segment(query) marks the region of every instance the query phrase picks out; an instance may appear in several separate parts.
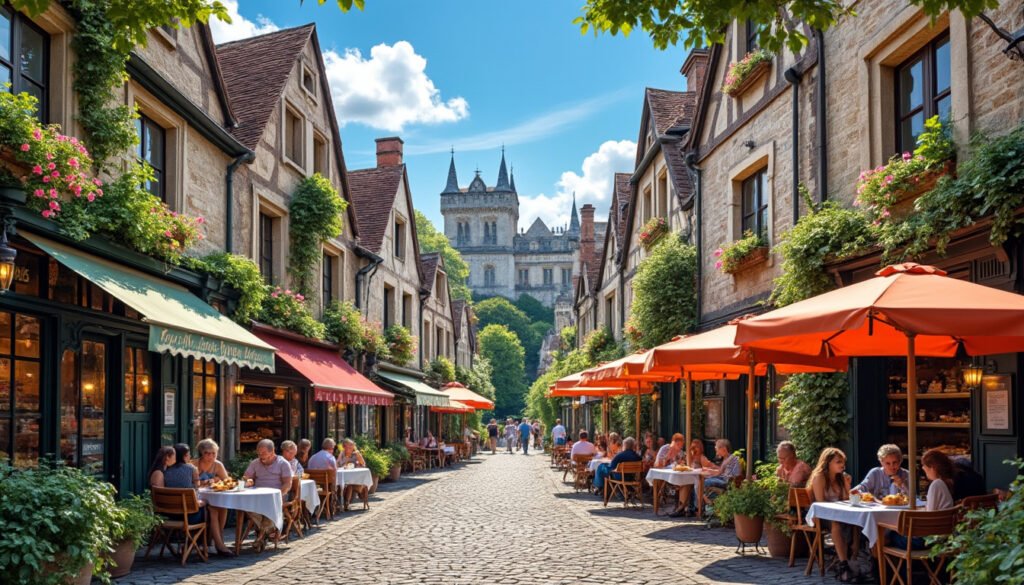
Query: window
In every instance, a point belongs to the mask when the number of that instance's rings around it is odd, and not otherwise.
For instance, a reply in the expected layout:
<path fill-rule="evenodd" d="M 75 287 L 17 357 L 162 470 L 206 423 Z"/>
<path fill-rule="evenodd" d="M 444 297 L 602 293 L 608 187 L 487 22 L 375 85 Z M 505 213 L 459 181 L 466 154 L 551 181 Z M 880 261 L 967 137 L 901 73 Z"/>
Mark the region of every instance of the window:
<path fill-rule="evenodd" d="M 766 186 L 766 169 L 761 169 L 743 181 L 741 191 L 741 237 L 748 231 L 759 235 L 767 240 L 767 200 L 765 192 Z"/>
<path fill-rule="evenodd" d="M 950 42 L 947 34 L 930 43 L 898 67 L 895 73 L 896 103 L 896 144 L 898 153 L 913 151 L 916 146 L 917 137 L 923 132 L 925 119 L 937 115 L 944 120 L 949 115 L 951 103 Z"/>
<path fill-rule="evenodd" d="M 470 224 L 466 221 L 459 221 L 457 224 L 457 238 L 456 242 L 458 246 L 465 246 L 471 244 L 471 237 Z"/>
<path fill-rule="evenodd" d="M 342 403 L 329 402 L 327 405 L 327 437 L 339 438 L 347 436 L 346 405 Z"/>
<path fill-rule="evenodd" d="M 644 192 L 643 199 L 643 209 L 642 220 L 644 224 L 653 217 L 653 211 L 654 201 L 652 192 L 650 187 L 647 187 Z"/>
<path fill-rule="evenodd" d="M 217 364 L 209 360 L 193 359 L 193 366 L 192 386 L 193 394 L 193 445 L 206 438 L 217 439 L 217 410 L 219 383 L 219 368 Z"/>
<path fill-rule="evenodd" d="M 403 258 L 405 254 L 405 230 L 404 228 L 405 224 L 400 220 L 396 219 L 394 225 L 394 255 L 398 258 Z"/>
<path fill-rule="evenodd" d="M 402 325 L 411 331 L 412 307 L 412 294 L 403 294 L 402 301 Z"/>
<path fill-rule="evenodd" d="M 335 264 L 338 258 L 324 252 L 322 260 L 322 299 L 325 307 L 331 301 L 335 298 L 335 289 L 334 285 L 335 275 Z"/>
<path fill-rule="evenodd" d="M 553 269 L 549 268 L 543 268 L 543 281 L 545 286 L 553 285 Z"/>
<path fill-rule="evenodd" d="M 571 269 L 563 268 L 561 270 L 561 282 L 563 287 L 568 287 L 571 283 Z"/>
<path fill-rule="evenodd" d="M 40 372 L 41 328 L 39 318 L 0 310 L 0 459 L 10 461 L 17 467 L 36 466 L 40 455 L 39 444 L 41 415 L 40 400 Z"/>
<path fill-rule="evenodd" d="M 322 135 L 315 133 L 313 140 L 313 169 L 315 173 L 319 173 L 325 177 L 329 175 L 329 159 L 327 141 Z"/>
<path fill-rule="evenodd" d="M 444 334 L 444 331 L 439 325 L 435 331 L 435 336 L 436 340 L 435 347 L 435 355 L 439 357 L 440 356 L 445 355 Z"/>
<path fill-rule="evenodd" d="M 315 100 L 317 95 L 316 81 L 316 77 L 310 68 L 303 65 L 302 68 L 302 76 L 301 80 L 303 89 L 312 96 Z"/>
<path fill-rule="evenodd" d="M 392 304 L 394 300 L 394 288 L 386 285 L 384 288 L 383 303 L 383 316 L 382 321 L 385 329 L 391 326 L 393 323 L 392 321 L 394 317 Z"/>
<path fill-rule="evenodd" d="M 757 38 L 760 28 L 750 20 L 746 20 L 745 25 L 745 42 L 746 52 L 751 52 L 756 51 L 759 47 Z"/>
<path fill-rule="evenodd" d="M 124 413 L 144 413 L 150 411 L 150 386 L 151 382 L 147 358 L 148 353 L 145 349 L 133 347 L 126 347 L 124 359 L 125 374 L 124 399 Z"/>
<path fill-rule="evenodd" d="M 497 228 L 496 221 L 490 221 L 484 223 L 484 245 L 497 245 Z"/>
<path fill-rule="evenodd" d="M 487 265 L 484 269 L 484 287 L 492 287 L 496 285 L 495 272 L 495 268 L 491 265 Z"/>
<path fill-rule="evenodd" d="M 303 154 L 304 139 L 303 135 L 304 125 L 302 118 L 290 108 L 285 107 L 284 124 L 284 153 L 286 158 L 300 167 L 304 169 L 304 159 Z"/>
<path fill-rule="evenodd" d="M 529 269 L 518 269 L 518 284 L 521 286 L 529 286 Z"/>
<path fill-rule="evenodd" d="M 10 83 L 12 93 L 29 93 L 38 99 L 38 116 L 41 121 L 46 121 L 48 114 L 48 87 L 49 37 L 21 14 L 8 8 L 0 8 L 0 83 Z"/>
<path fill-rule="evenodd" d="M 657 191 L 657 207 L 655 214 L 661 217 L 668 218 L 669 202 L 669 190 L 667 177 L 667 173 L 662 175 L 658 178 Z"/>
<path fill-rule="evenodd" d="M 167 202 L 165 183 L 166 167 L 166 131 L 154 121 L 144 115 L 140 115 L 135 122 L 138 142 L 136 155 L 140 161 L 144 161 L 152 168 L 153 180 L 145 182 L 144 188 L 162 201 Z"/>
<path fill-rule="evenodd" d="M 614 331 L 614 296 L 610 296 L 605 299 L 605 316 L 606 326 L 609 330 Z"/>
<path fill-rule="evenodd" d="M 261 212 L 259 215 L 259 261 L 260 271 L 267 283 L 273 283 L 274 277 L 274 218 Z"/>

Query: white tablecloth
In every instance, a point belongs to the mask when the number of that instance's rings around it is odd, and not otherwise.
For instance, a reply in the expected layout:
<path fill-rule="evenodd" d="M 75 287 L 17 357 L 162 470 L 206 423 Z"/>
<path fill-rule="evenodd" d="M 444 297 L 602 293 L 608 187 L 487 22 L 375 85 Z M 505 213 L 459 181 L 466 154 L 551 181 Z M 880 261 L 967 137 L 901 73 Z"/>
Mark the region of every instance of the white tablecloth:
<path fill-rule="evenodd" d="M 867 538 L 870 546 L 875 546 L 878 534 L 878 522 L 895 525 L 898 521 L 899 513 L 904 510 L 908 509 L 908 506 L 887 506 L 877 503 L 859 504 L 855 506 L 845 502 L 814 502 L 810 507 L 806 515 L 807 523 L 813 526 L 815 519 L 835 521 L 858 526 L 862 528 L 862 532 Z M 925 505 L 922 500 L 919 504 L 919 509 Z"/>
<path fill-rule="evenodd" d="M 373 485 L 372 474 L 368 468 L 341 469 L 337 469 L 337 480 L 338 486 L 342 488 L 348 485 L 360 485 L 370 487 Z"/>
<path fill-rule="evenodd" d="M 596 472 L 597 468 L 603 463 L 610 463 L 612 459 L 608 458 L 594 458 L 589 462 L 588 466 L 588 470 L 592 472 Z"/>
<path fill-rule="evenodd" d="M 660 480 L 676 486 L 695 485 L 700 481 L 701 475 L 699 471 L 690 471 L 686 472 L 676 471 L 666 468 L 651 468 L 646 477 L 648 483 L 652 484 L 656 480 Z"/>
<path fill-rule="evenodd" d="M 301 488 L 301 497 L 307 509 L 311 514 L 315 512 L 316 508 L 320 505 L 320 501 L 315 480 L 309 479 L 305 479 L 300 482 Z"/>
<path fill-rule="evenodd" d="M 206 501 L 207 505 L 247 512 L 258 513 L 271 519 L 279 530 L 283 530 L 282 494 L 281 490 L 270 488 L 249 488 L 242 491 L 234 491 L 218 492 L 205 488 L 200 488 L 198 491 L 200 500 Z"/>
<path fill-rule="evenodd" d="M 455 448 L 451 446 L 447 446 L 443 448 L 444 453 L 449 455 L 454 454 L 455 450 Z"/>

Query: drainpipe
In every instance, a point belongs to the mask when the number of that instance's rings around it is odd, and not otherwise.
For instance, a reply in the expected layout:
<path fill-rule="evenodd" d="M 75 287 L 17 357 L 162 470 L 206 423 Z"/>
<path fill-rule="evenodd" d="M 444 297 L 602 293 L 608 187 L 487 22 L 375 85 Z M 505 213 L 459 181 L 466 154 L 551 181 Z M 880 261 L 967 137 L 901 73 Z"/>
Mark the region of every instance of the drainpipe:
<path fill-rule="evenodd" d="M 697 253 L 696 272 L 696 309 L 697 325 L 700 325 L 702 318 L 702 268 L 703 246 L 702 213 L 702 169 L 696 165 L 697 160 L 696 153 L 692 151 L 685 156 L 685 163 L 694 178 L 695 198 L 695 214 L 694 229 Z"/>
<path fill-rule="evenodd" d="M 792 182 L 792 199 L 793 225 L 795 226 L 800 217 L 799 175 L 799 125 L 800 117 L 799 108 L 801 75 L 795 67 L 791 67 L 784 72 L 784 78 L 792 85 Z"/>
<path fill-rule="evenodd" d="M 624 338 L 625 324 L 625 303 L 624 292 L 625 288 L 624 281 L 624 273 L 620 264 L 620 268 L 618 272 L 619 280 L 619 289 L 618 293 L 619 303 L 620 330 L 623 330 L 623 336 Z"/>
<path fill-rule="evenodd" d="M 362 292 L 364 278 L 366 281 L 367 287 L 378 267 L 384 259 L 360 246 L 356 248 L 356 252 L 371 262 L 357 271 L 356 278 L 355 305 L 357 309 L 362 309 Z M 366 295 L 369 296 L 368 290 Z"/>
<path fill-rule="evenodd" d="M 226 202 L 225 223 L 226 227 L 225 244 L 225 250 L 228 254 L 233 252 L 233 176 L 236 169 L 243 163 L 248 163 L 255 160 L 255 153 L 252 151 L 248 151 L 233 160 L 227 167 L 226 172 Z"/>
<path fill-rule="evenodd" d="M 425 335 L 429 335 L 429 332 L 424 332 L 423 327 L 424 302 L 430 296 L 429 291 L 421 290 L 418 295 L 420 303 L 419 304 L 419 318 L 420 342 L 418 345 L 418 361 L 420 370 L 423 370 L 424 357 L 423 352 L 423 340 L 426 339 Z"/>
<path fill-rule="evenodd" d="M 827 132 L 826 119 L 826 68 L 823 32 L 815 29 L 815 36 L 817 43 L 817 104 L 816 120 L 818 128 L 818 149 L 819 177 L 818 181 L 821 201 L 824 202 L 828 196 L 828 186 L 827 182 L 828 164 Z"/>

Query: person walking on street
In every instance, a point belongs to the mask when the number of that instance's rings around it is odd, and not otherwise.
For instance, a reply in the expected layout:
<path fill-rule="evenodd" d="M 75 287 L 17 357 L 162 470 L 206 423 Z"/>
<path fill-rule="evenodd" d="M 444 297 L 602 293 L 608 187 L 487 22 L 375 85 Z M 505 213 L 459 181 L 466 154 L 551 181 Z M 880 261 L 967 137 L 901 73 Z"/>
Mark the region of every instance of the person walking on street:
<path fill-rule="evenodd" d="M 507 452 L 511 454 L 514 448 L 516 432 L 516 428 L 511 418 L 508 418 L 504 430 L 504 435 L 506 443 Z"/>
<path fill-rule="evenodd" d="M 567 435 L 566 428 L 562 424 L 561 419 L 556 419 L 556 424 L 553 428 L 551 434 L 554 445 L 558 446 L 562 446 L 566 444 L 566 439 Z"/>
<path fill-rule="evenodd" d="M 529 422 L 524 416 L 518 428 L 520 437 L 520 440 L 524 455 L 528 455 L 528 453 L 530 442 L 530 438 L 533 428 Z"/>
<path fill-rule="evenodd" d="M 496 422 L 496 419 L 492 418 L 487 426 L 488 439 L 488 443 L 492 454 L 496 454 L 497 440 L 498 436 L 498 426 Z"/>
<path fill-rule="evenodd" d="M 542 450 L 542 433 L 541 424 L 538 419 L 534 419 L 532 427 L 532 431 L 535 450 Z"/>

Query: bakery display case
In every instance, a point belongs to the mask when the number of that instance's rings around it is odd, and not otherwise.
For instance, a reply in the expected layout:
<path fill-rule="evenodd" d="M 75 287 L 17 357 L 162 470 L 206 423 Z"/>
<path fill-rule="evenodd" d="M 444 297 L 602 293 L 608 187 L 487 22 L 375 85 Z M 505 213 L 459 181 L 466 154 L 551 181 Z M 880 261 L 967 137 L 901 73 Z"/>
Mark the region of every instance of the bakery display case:
<path fill-rule="evenodd" d="M 270 439 L 278 444 L 284 437 L 285 417 L 287 397 L 287 389 L 283 388 L 261 387 L 246 385 L 245 390 L 239 400 L 239 415 L 240 431 L 239 436 L 240 450 L 247 451 L 255 450 L 257 443 L 263 439 Z"/>

